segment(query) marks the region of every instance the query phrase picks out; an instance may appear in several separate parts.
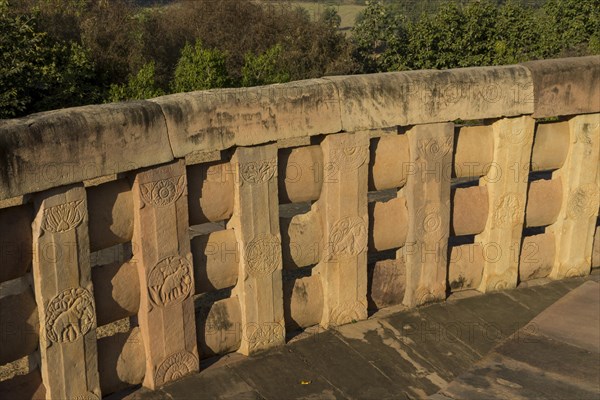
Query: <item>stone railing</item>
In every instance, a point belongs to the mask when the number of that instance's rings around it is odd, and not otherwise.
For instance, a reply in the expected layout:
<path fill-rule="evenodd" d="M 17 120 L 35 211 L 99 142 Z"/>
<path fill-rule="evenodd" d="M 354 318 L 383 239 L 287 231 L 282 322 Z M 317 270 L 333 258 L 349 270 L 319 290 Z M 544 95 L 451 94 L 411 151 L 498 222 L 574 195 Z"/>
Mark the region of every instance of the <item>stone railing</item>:
<path fill-rule="evenodd" d="M 417 71 L 318 79 L 263 87 L 178 94 L 145 101 L 67 109 L 0 122 L 0 297 L 2 398 L 96 399 L 138 383 L 152 389 L 199 369 L 199 359 L 235 351 L 248 355 L 286 342 L 286 332 L 317 325 L 326 328 L 367 318 L 368 311 L 400 303 L 410 307 L 445 299 L 450 292 L 467 289 L 485 292 L 514 287 L 520 282 L 536 278 L 558 279 L 589 274 L 592 266 L 599 266 L 600 56 L 526 63 L 521 65 L 436 71 Z"/>

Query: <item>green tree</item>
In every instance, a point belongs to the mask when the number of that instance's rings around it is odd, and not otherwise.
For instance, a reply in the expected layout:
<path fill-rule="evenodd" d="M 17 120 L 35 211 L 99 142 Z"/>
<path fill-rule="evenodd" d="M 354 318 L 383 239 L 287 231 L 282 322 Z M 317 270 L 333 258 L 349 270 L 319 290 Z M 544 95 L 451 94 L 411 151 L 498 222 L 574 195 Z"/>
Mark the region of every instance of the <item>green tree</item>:
<path fill-rule="evenodd" d="M 536 10 L 530 7 L 525 7 L 513 0 L 509 0 L 499 8 L 495 25 L 495 30 L 496 34 L 494 46 L 493 64 L 500 65 L 513 64 L 542 57 L 542 51 L 539 38 L 540 33 L 540 21 L 536 14 Z"/>
<path fill-rule="evenodd" d="M 183 48 L 175 70 L 174 78 L 172 84 L 172 88 L 173 92 L 185 92 L 199 90 L 227 87 L 229 80 L 226 65 L 226 54 L 217 49 L 207 49 L 203 47 L 201 41 L 197 40 L 194 46 L 187 44 Z"/>
<path fill-rule="evenodd" d="M 589 52 L 596 53 L 594 49 L 600 38 L 600 0 L 549 0 L 542 6 L 540 39 L 542 46 L 543 57 L 584 55 Z"/>
<path fill-rule="evenodd" d="M 51 109 L 92 103 L 99 100 L 99 91 L 94 82 L 95 76 L 93 64 L 86 49 L 74 42 L 57 42 L 50 39 L 47 34 L 38 30 L 36 15 L 16 14 L 10 12 L 8 1 L 0 0 L 0 118 L 8 118 Z"/>
<path fill-rule="evenodd" d="M 404 54 L 406 50 L 407 39 L 406 22 L 403 17 L 393 11 L 380 0 L 366 2 L 366 7 L 353 29 L 352 37 L 355 47 L 354 56 L 362 66 L 363 72 L 368 73 L 385 71 L 405 68 Z"/>
<path fill-rule="evenodd" d="M 128 82 L 125 84 L 111 84 L 108 101 L 115 102 L 125 100 L 135 100 L 146 99 L 160 96 L 166 94 L 163 90 L 157 87 L 155 80 L 155 65 L 154 61 L 152 61 L 143 65 L 136 75 L 130 75 Z"/>
<path fill-rule="evenodd" d="M 141 9 L 133 5 L 131 0 L 11 0 L 15 2 L 15 6 L 11 6 L 14 10 L 23 14 L 36 13 L 38 30 L 46 33 L 51 40 L 57 42 L 76 42 L 85 48 L 95 66 L 97 84 L 107 89 L 112 83 L 123 83 L 127 81 L 129 75 L 139 70 L 145 59 L 141 53 L 141 40 L 142 22 L 138 16 L 143 13 Z"/>
<path fill-rule="evenodd" d="M 341 24 L 341 18 L 337 11 L 334 7 L 328 6 L 324 9 L 324 10 L 320 17 L 321 21 L 335 28 L 339 28 Z"/>
<path fill-rule="evenodd" d="M 442 69 L 473 66 L 491 65 L 495 51 L 496 34 L 495 25 L 497 17 L 497 8 L 487 1 L 469 3 L 464 6 L 454 3 L 448 3 L 441 6 L 436 14 L 424 14 L 410 27 L 407 57 L 409 65 L 412 69 L 424 69 L 433 68 Z"/>

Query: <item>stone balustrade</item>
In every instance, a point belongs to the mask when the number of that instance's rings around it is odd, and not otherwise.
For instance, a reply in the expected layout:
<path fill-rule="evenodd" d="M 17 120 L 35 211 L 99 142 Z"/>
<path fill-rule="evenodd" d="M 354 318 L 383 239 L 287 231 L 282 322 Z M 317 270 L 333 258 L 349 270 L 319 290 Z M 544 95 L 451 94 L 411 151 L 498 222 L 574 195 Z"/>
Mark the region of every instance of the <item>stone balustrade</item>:
<path fill-rule="evenodd" d="M 530 279 L 584 276 L 600 264 L 599 192 L 600 175 L 600 56 L 530 62 L 519 65 L 435 71 L 416 71 L 316 79 L 280 85 L 176 94 L 145 101 L 64 109 L 0 122 L 0 319 L 1 325 L 0 372 L 16 368 L 18 374 L 0 382 L 0 398 L 97 399 L 139 383 L 152 389 L 199 370 L 201 359 L 236 351 L 248 355 L 285 343 L 288 332 L 317 325 L 325 329 L 367 318 L 370 311 L 398 304 L 414 307 L 445 299 L 452 292 L 468 289 L 487 292 L 511 288 Z"/>

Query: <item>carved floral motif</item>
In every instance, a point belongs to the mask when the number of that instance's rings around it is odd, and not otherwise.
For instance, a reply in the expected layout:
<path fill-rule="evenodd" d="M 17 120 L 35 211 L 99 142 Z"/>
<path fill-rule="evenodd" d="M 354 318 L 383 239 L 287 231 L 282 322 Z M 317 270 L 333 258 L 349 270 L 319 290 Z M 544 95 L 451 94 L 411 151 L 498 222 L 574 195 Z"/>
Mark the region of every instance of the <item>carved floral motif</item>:
<path fill-rule="evenodd" d="M 580 123 L 576 125 L 576 143 L 581 143 L 584 147 L 584 155 L 588 156 L 592 154 L 593 148 L 592 132 L 596 130 L 600 127 L 600 124 Z"/>
<path fill-rule="evenodd" d="M 417 142 L 417 147 L 421 156 L 427 159 L 432 160 L 440 160 L 450 152 L 453 146 L 453 138 L 454 137 L 450 136 L 444 139 L 440 138 L 419 139 Z"/>
<path fill-rule="evenodd" d="M 89 291 L 83 288 L 70 288 L 61 292 L 50 301 L 47 307 L 45 328 L 48 340 L 55 343 L 60 343 L 73 342 L 80 338 L 93 328 L 95 324 L 95 313 L 93 303 L 93 297 Z"/>
<path fill-rule="evenodd" d="M 330 155 L 331 159 L 330 163 L 335 170 L 344 172 L 357 170 L 360 167 L 366 162 L 369 150 L 367 146 L 353 146 L 350 143 L 346 146 L 337 147 L 331 150 Z"/>
<path fill-rule="evenodd" d="M 508 282 L 504 278 L 500 277 L 490 281 L 488 285 L 489 288 L 494 291 L 499 291 L 508 289 L 511 287 Z"/>
<path fill-rule="evenodd" d="M 148 289 L 150 298 L 153 304 L 160 307 L 182 301 L 191 293 L 192 287 L 192 270 L 190 264 L 186 259 L 179 256 L 172 256 L 163 259 L 156 264 L 150 272 L 148 279 Z"/>
<path fill-rule="evenodd" d="M 161 386 L 169 382 L 177 380 L 197 370 L 198 366 L 198 360 L 196 356 L 191 353 L 186 351 L 182 351 L 171 355 L 161 362 L 156 371 L 155 376 L 155 386 Z"/>
<path fill-rule="evenodd" d="M 240 165 L 240 170 L 241 176 L 243 181 L 252 184 L 259 184 L 264 183 L 270 180 L 275 174 L 277 167 L 277 163 L 276 159 L 261 161 L 244 163 Z"/>
<path fill-rule="evenodd" d="M 497 227 L 512 226 L 519 222 L 522 215 L 522 211 L 523 205 L 516 193 L 507 193 L 498 199 L 495 204 L 493 214 L 493 226 Z"/>
<path fill-rule="evenodd" d="M 523 143 L 527 139 L 526 130 L 522 128 L 508 128 L 500 131 L 500 140 L 501 138 L 500 145 L 502 146 L 507 143 L 514 144 L 519 144 Z"/>
<path fill-rule="evenodd" d="M 284 329 L 281 324 L 274 322 L 272 323 L 266 323 L 256 324 L 256 328 L 256 329 L 251 332 L 247 332 L 249 347 L 250 350 L 259 349 L 269 347 L 274 343 L 284 343 Z M 254 326 L 255 324 L 249 324 L 249 328 Z"/>
<path fill-rule="evenodd" d="M 55 233 L 61 233 L 69 231 L 76 228 L 82 221 L 86 211 L 82 208 L 83 200 L 78 200 L 44 209 L 43 216 L 42 229 L 45 231 Z"/>
<path fill-rule="evenodd" d="M 573 190 L 569 197 L 567 205 L 567 214 L 570 218 L 577 219 L 587 218 L 595 215 L 599 207 L 599 198 L 600 196 L 599 189 L 595 184 L 591 183 L 592 184 L 583 185 Z"/>
<path fill-rule="evenodd" d="M 99 400 L 99 397 L 93 393 L 89 392 L 86 393 L 81 395 L 77 395 L 77 396 L 70 398 L 73 400 Z"/>
<path fill-rule="evenodd" d="M 152 206 L 161 207 L 167 206 L 177 201 L 182 194 L 185 188 L 186 180 L 185 175 L 177 177 L 173 177 L 153 182 L 144 183 L 140 185 L 140 192 L 144 203 Z"/>

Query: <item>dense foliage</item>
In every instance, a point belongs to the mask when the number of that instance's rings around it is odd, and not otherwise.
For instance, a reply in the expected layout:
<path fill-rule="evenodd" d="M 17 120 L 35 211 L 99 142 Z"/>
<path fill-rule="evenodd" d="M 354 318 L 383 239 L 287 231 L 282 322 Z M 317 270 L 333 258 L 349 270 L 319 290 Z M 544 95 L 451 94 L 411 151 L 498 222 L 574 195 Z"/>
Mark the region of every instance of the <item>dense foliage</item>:
<path fill-rule="evenodd" d="M 600 27 L 600 0 L 547 0 L 540 9 L 528 6 L 512 0 L 508 0 L 499 6 L 489 1 L 452 2 L 441 4 L 436 13 L 424 13 L 414 21 L 394 11 L 394 7 L 381 1 L 368 1 L 363 17 L 355 27 L 353 40 L 356 45 L 355 55 L 362 61 L 365 71 L 373 72 L 408 69 L 451 68 L 474 66 L 510 64 L 535 59 L 591 54 L 598 54 Z"/>
<path fill-rule="evenodd" d="M 312 16 L 292 1 L 240 0 L 0 0 L 0 118 L 12 118 L 34 112 L 92 103 L 150 98 L 169 93 L 224 87 L 253 86 L 331 75 L 418 69 L 510 64 L 535 59 L 600 53 L 600 0 L 551 0 L 543 1 L 491 0 L 429 1 L 381 0 L 377 1 L 339 0 L 336 4 L 366 4 L 349 36 L 339 30 L 341 19 L 334 7 L 324 7 L 320 16 Z"/>

